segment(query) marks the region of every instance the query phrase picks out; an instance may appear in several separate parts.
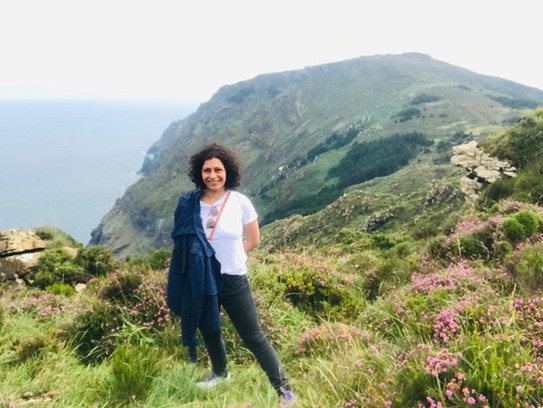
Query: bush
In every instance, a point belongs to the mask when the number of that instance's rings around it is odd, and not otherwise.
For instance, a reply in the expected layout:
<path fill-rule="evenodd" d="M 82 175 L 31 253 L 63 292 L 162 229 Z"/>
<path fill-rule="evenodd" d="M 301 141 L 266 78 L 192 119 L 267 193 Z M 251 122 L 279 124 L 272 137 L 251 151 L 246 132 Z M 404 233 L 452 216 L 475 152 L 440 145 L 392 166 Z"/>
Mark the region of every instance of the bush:
<path fill-rule="evenodd" d="M 532 211 L 528 210 L 522 210 L 517 212 L 514 216 L 519 222 L 523 226 L 526 237 L 530 237 L 537 232 L 538 232 L 541 227 L 541 218 L 537 214 Z"/>
<path fill-rule="evenodd" d="M 61 283 L 72 284 L 76 282 L 84 280 L 84 270 L 78 265 L 73 262 L 73 258 L 61 248 L 47 249 L 39 259 L 37 265 L 33 267 L 33 285 L 43 289 L 56 283 Z"/>
<path fill-rule="evenodd" d="M 461 256 L 465 258 L 479 258 L 486 259 L 490 258 L 492 250 L 493 244 L 493 240 L 491 236 L 483 231 L 479 231 L 472 234 L 460 237 L 460 244 Z"/>
<path fill-rule="evenodd" d="M 112 338 L 112 329 L 119 327 L 118 314 L 118 310 L 105 302 L 95 302 L 89 309 L 83 310 L 76 316 L 74 320 L 66 329 L 66 336 L 76 351 L 80 359 L 85 363 L 98 363 L 111 354 L 114 347 L 114 342 Z"/>
<path fill-rule="evenodd" d="M 79 248 L 83 245 L 77 241 L 72 237 L 61 230 L 57 228 L 48 226 L 35 228 L 34 232 L 37 236 L 45 241 L 49 241 L 47 246 L 50 248 L 59 248 L 64 247 Z"/>
<path fill-rule="evenodd" d="M 74 288 L 70 285 L 63 283 L 59 283 L 57 282 L 45 287 L 45 291 L 52 294 L 66 296 L 70 296 L 76 293 Z"/>
<path fill-rule="evenodd" d="M 148 257 L 144 258 L 136 258 L 127 260 L 127 264 L 132 267 L 136 266 L 145 271 L 156 270 L 162 270 L 166 269 L 169 265 L 169 259 L 171 255 L 171 250 L 163 249 L 150 249 Z"/>
<path fill-rule="evenodd" d="M 543 243 L 539 243 L 532 246 L 524 246 L 519 252 L 512 254 L 507 258 L 506 263 L 508 269 L 524 290 L 531 292 L 533 291 L 538 292 L 543 288 Z"/>
<path fill-rule="evenodd" d="M 525 238 L 525 231 L 523 226 L 516 218 L 512 217 L 508 217 L 503 223 L 502 225 L 505 235 L 507 239 L 514 243 L 520 241 Z"/>
<path fill-rule="evenodd" d="M 117 262 L 115 261 L 111 252 L 108 248 L 102 246 L 95 245 L 80 249 L 75 259 L 75 263 L 83 268 L 88 273 L 94 276 L 98 276 L 105 275 L 115 270 L 117 266 Z"/>
<path fill-rule="evenodd" d="M 107 277 L 102 283 L 98 293 L 98 297 L 107 301 L 121 305 L 134 305 L 138 300 L 135 295 L 137 289 L 139 288 L 143 281 L 143 274 L 131 271 L 121 271 Z"/>
<path fill-rule="evenodd" d="M 509 216 L 503 223 L 504 235 L 512 242 L 519 242 L 526 238 L 529 238 L 537 232 L 541 230 L 542 226 L 542 220 L 540 216 L 531 210 L 521 210 Z"/>
<path fill-rule="evenodd" d="M 269 272 L 271 276 L 267 279 L 272 279 L 279 283 L 279 287 L 282 295 L 295 306 L 315 317 L 341 319 L 351 319 L 357 316 L 363 305 L 362 287 L 357 288 L 357 284 L 362 282 L 357 275 L 338 270 L 332 265 L 328 263 L 324 257 L 314 255 L 300 255 L 288 253 L 283 255 Z"/>

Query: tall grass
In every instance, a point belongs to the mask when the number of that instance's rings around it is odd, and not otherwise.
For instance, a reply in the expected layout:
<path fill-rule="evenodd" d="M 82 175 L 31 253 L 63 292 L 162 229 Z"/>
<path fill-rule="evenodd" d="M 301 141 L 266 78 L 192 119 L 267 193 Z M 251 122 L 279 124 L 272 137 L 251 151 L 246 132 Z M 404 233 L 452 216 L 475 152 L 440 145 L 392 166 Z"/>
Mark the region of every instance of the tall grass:
<path fill-rule="evenodd" d="M 384 236 L 377 237 L 380 247 L 366 241 L 356 251 L 341 244 L 315 251 L 286 252 L 275 254 L 256 253 L 251 260 L 251 281 L 262 324 L 285 366 L 301 407 L 493 407 L 541 407 L 543 399 L 543 297 L 534 288 L 541 284 L 542 237 L 540 228 L 520 243 L 512 242 L 507 254 L 494 249 L 506 239 L 501 223 L 526 206 L 502 202 L 491 215 L 485 214 L 476 220 L 466 218 L 440 237 L 407 242 Z M 277 395 L 225 316 L 223 327 L 233 381 L 211 390 L 201 390 L 194 384 L 209 375 L 210 365 L 201 346 L 199 362 L 190 364 L 186 349 L 180 345 L 179 321 L 168 314 L 164 302 L 165 270 L 149 268 L 149 261 L 120 265 L 118 271 L 93 279 L 82 294 L 58 289 L 53 293 L 35 288 L 2 288 L 0 303 L 0 407 L 274 407 L 278 402 Z M 451 249 L 448 243 L 468 242 L 461 237 L 484 236 L 488 251 L 481 253 Z M 541 207 L 529 207 L 534 214 L 543 214 Z M 100 358 L 88 358 L 99 351 Z"/>

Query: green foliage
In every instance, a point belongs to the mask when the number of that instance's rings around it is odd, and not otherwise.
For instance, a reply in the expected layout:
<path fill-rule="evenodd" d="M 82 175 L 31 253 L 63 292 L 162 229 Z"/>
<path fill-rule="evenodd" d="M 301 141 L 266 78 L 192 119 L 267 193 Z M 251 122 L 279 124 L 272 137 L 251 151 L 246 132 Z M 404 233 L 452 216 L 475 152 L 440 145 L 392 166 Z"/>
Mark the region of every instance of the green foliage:
<path fill-rule="evenodd" d="M 412 105 L 419 105 L 419 104 L 435 102 L 440 100 L 440 97 L 439 97 L 435 95 L 431 95 L 424 93 L 420 93 L 411 100 L 410 103 Z"/>
<path fill-rule="evenodd" d="M 521 286 L 524 291 L 539 293 L 543 287 L 543 243 L 540 242 L 534 245 L 530 245 L 523 247 L 518 253 L 510 253 L 506 260 L 506 264 L 510 272 Z"/>
<path fill-rule="evenodd" d="M 55 283 L 63 283 L 72 284 L 84 278 L 84 269 L 75 263 L 73 259 L 67 252 L 60 248 L 54 248 L 44 251 L 43 255 L 39 258 L 37 265 L 33 267 L 33 285 L 45 289 L 46 287 Z"/>
<path fill-rule="evenodd" d="M 111 328 L 118 326 L 118 311 L 111 305 L 103 301 L 96 301 L 76 316 L 73 322 L 66 327 L 65 335 L 76 351 L 80 359 L 85 363 L 99 363 L 113 351 L 113 342 Z"/>
<path fill-rule="evenodd" d="M 502 133 L 489 138 L 482 142 L 482 146 L 493 155 L 510 160 L 519 168 L 526 168 L 530 163 L 541 162 L 542 158 L 541 153 L 543 149 L 543 108 L 537 108 L 532 115 L 524 117 L 518 121 L 517 125 Z"/>
<path fill-rule="evenodd" d="M 511 178 L 507 179 L 501 179 L 497 180 L 484 189 L 481 196 L 481 201 L 489 203 L 495 203 L 502 199 L 510 197 L 515 190 L 515 180 Z"/>
<path fill-rule="evenodd" d="M 421 112 L 418 108 L 410 107 L 411 108 L 406 108 L 397 113 L 395 116 L 399 122 L 404 122 L 413 119 L 413 117 L 420 117 L 421 113 Z"/>
<path fill-rule="evenodd" d="M 98 297 L 113 303 L 124 305 L 133 305 L 139 301 L 135 295 L 137 290 L 143 282 L 143 274 L 133 271 L 120 271 L 117 273 L 109 276 L 101 283 L 101 287 L 98 293 Z"/>
<path fill-rule="evenodd" d="M 150 249 L 146 258 L 136 258 L 127 260 L 127 264 L 131 266 L 138 266 L 139 268 L 147 271 L 152 270 L 163 270 L 167 268 L 169 264 L 169 259 L 171 255 L 171 250 L 160 248 L 158 249 Z"/>
<path fill-rule="evenodd" d="M 525 109 L 523 108 L 534 109 L 541 105 L 537 102 L 532 100 L 526 99 L 514 98 L 502 96 L 493 96 L 489 95 L 489 98 L 497 102 L 498 102 L 504 106 L 515 109 Z"/>
<path fill-rule="evenodd" d="M 45 241 L 48 241 L 48 248 L 59 247 L 65 247 L 78 248 L 82 247 L 82 244 L 78 242 L 72 237 L 61 230 L 57 228 L 49 226 L 45 226 L 34 229 L 34 233 L 39 237 Z"/>
<path fill-rule="evenodd" d="M 426 146 L 432 143 L 422 133 L 416 132 L 410 133 L 396 134 L 388 138 L 369 142 L 359 143 L 354 143 L 346 155 L 342 158 L 338 164 L 330 169 L 328 173 L 329 177 L 338 178 L 337 185 L 342 188 L 351 185 L 360 183 L 377 177 L 381 177 L 392 173 L 408 163 L 416 154 L 418 147 L 422 146 Z"/>
<path fill-rule="evenodd" d="M 526 237 L 530 237 L 541 229 L 543 228 L 543 218 L 534 212 L 530 210 L 521 210 L 512 216 L 515 218 L 523 225 L 524 231 Z"/>
<path fill-rule="evenodd" d="M 519 242 L 530 237 L 537 232 L 542 229 L 543 222 L 540 216 L 532 211 L 528 210 L 522 210 L 509 216 L 503 223 L 503 229 L 506 237 L 512 242 Z"/>
<path fill-rule="evenodd" d="M 487 205 L 498 202 L 500 199 L 510 198 L 514 200 L 536 204 L 543 204 L 543 160 L 529 163 L 524 171 L 515 178 L 497 180 L 482 191 L 481 201 Z"/>
<path fill-rule="evenodd" d="M 73 286 L 70 285 L 65 283 L 64 283 L 57 282 L 52 284 L 45 287 L 45 291 L 52 294 L 66 296 L 71 296 L 75 294 L 76 292 Z"/>
<path fill-rule="evenodd" d="M 488 228 L 483 228 L 469 235 L 462 236 L 459 243 L 462 257 L 476 259 L 474 258 L 489 259 L 492 254 L 494 242 L 493 230 Z"/>
<path fill-rule="evenodd" d="M 357 327 L 338 322 L 324 322 L 317 327 L 306 330 L 300 338 L 298 347 L 293 354 L 297 355 L 310 356 L 313 358 L 324 357 L 340 350 L 348 351 L 369 343 L 372 336 L 364 332 Z"/>
<path fill-rule="evenodd" d="M 282 296 L 294 306 L 316 318 L 331 319 L 354 319 L 363 306 L 364 293 L 361 287 L 362 282 L 358 276 L 345 270 L 340 270 L 334 265 L 327 262 L 325 258 L 316 254 L 310 255 L 302 254 L 287 253 L 272 261 L 266 276 L 266 283 L 261 282 L 262 277 L 257 282 L 259 287 L 275 288 L 273 297 Z"/>
<path fill-rule="evenodd" d="M 352 142 L 357 135 L 359 131 L 353 127 L 348 129 L 345 133 L 340 134 L 334 133 L 323 142 L 319 144 L 313 148 L 309 150 L 306 156 L 307 161 L 310 162 L 315 159 L 319 155 L 325 153 L 332 150 L 336 150 Z"/>
<path fill-rule="evenodd" d="M 135 344 L 127 343 L 123 344 L 116 348 L 111 357 L 111 376 L 107 384 L 108 394 L 113 400 L 124 404 L 127 401 L 140 399 L 144 399 L 146 395 L 153 385 L 153 380 L 159 371 L 160 355 L 160 349 L 154 346 L 144 337 Z"/>
<path fill-rule="evenodd" d="M 117 264 L 113 257 L 111 250 L 105 247 L 97 245 L 92 245 L 87 247 L 80 249 L 74 261 L 78 265 L 82 267 L 88 274 L 95 276 L 105 275 L 113 271 L 117 266 Z"/>

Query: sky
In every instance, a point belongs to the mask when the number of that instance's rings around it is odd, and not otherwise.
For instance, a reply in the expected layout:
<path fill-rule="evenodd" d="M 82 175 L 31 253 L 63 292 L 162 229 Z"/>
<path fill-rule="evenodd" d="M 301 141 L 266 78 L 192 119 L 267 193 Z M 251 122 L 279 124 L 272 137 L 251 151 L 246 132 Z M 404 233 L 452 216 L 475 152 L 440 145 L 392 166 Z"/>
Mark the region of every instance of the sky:
<path fill-rule="evenodd" d="M 365 56 L 411 52 L 425 53 L 436 59 L 483 74 L 501 77 L 543 90 L 543 59 L 539 52 L 541 7 L 538 1 L 522 0 L 503 2 L 483 0 L 378 0 L 374 1 L 266 0 L 0 0 L 0 99 L 75 98 L 188 101 L 198 103 L 206 102 L 222 86 L 253 78 L 260 74 L 285 71 Z"/>

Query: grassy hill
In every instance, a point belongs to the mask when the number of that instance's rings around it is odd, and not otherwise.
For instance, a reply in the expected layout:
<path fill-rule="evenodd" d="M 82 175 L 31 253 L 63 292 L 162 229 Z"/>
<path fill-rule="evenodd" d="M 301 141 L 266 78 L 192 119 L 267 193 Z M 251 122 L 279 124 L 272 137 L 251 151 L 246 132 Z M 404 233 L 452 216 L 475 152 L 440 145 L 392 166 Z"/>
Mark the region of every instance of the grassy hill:
<path fill-rule="evenodd" d="M 445 165 L 435 166 L 424 159 L 387 177 L 386 184 L 376 179 L 351 188 L 341 198 L 320 211 L 306 216 L 295 215 L 264 227 L 265 244 L 250 256 L 250 280 L 263 326 L 286 366 L 300 407 L 386 408 L 439 407 L 539 407 L 543 396 L 543 209 L 540 194 L 543 139 L 543 109 L 538 109 L 511 127 L 491 135 L 480 143 L 496 155 L 509 158 L 521 169 L 516 178 L 487 185 L 477 206 L 466 206 L 455 190 L 455 178 Z M 191 364 L 186 349 L 180 345 L 179 322 L 165 307 L 164 296 L 169 251 L 154 248 L 146 257 L 117 262 L 105 247 L 83 247 L 59 233 L 47 230 L 48 250 L 36 268 L 40 278 L 30 287 L 0 286 L 0 406 L 17 407 L 268 407 L 277 406 L 277 398 L 262 371 L 237 336 L 227 317 L 223 325 L 232 382 L 206 392 L 194 384 L 209 374 L 210 366 L 201 347 L 197 364 Z M 65 273 L 75 268 L 94 277 L 83 290 L 65 282 Z M 71 242 L 77 255 L 61 254 Z"/>
<path fill-rule="evenodd" d="M 349 178 L 346 161 L 356 162 L 363 152 L 379 153 L 374 163 L 367 162 L 364 169 L 367 179 L 389 176 L 401 170 L 406 175 L 417 173 L 427 181 L 418 183 L 421 188 L 429 187 L 428 173 L 448 178 L 454 170 L 448 163 L 450 146 L 472 139 L 480 139 L 507 126 L 543 102 L 543 92 L 505 80 L 481 75 L 438 61 L 420 53 L 366 57 L 289 72 L 262 75 L 250 80 L 222 87 L 210 100 L 185 119 L 173 123 L 163 136 L 150 150 L 152 157 L 143 164 L 144 177 L 128 189 L 93 232 L 91 243 L 105 245 L 112 249 L 117 257 L 141 256 L 151 247 L 168 247 L 174 208 L 179 195 L 191 187 L 186 174 L 187 158 L 205 142 L 218 141 L 235 149 L 243 157 L 244 173 L 241 190 L 253 199 L 263 225 L 293 214 L 307 215 L 325 207 L 341 196 L 354 184 L 359 184 L 362 180 Z M 396 144 L 396 138 L 415 133 L 422 135 L 425 140 L 408 148 L 409 155 L 389 154 Z M 378 157 L 393 157 L 394 160 L 378 160 Z M 407 183 L 395 175 L 396 183 Z M 412 192 L 420 197 L 427 191 Z M 440 170 L 431 169 L 435 163 Z"/>

